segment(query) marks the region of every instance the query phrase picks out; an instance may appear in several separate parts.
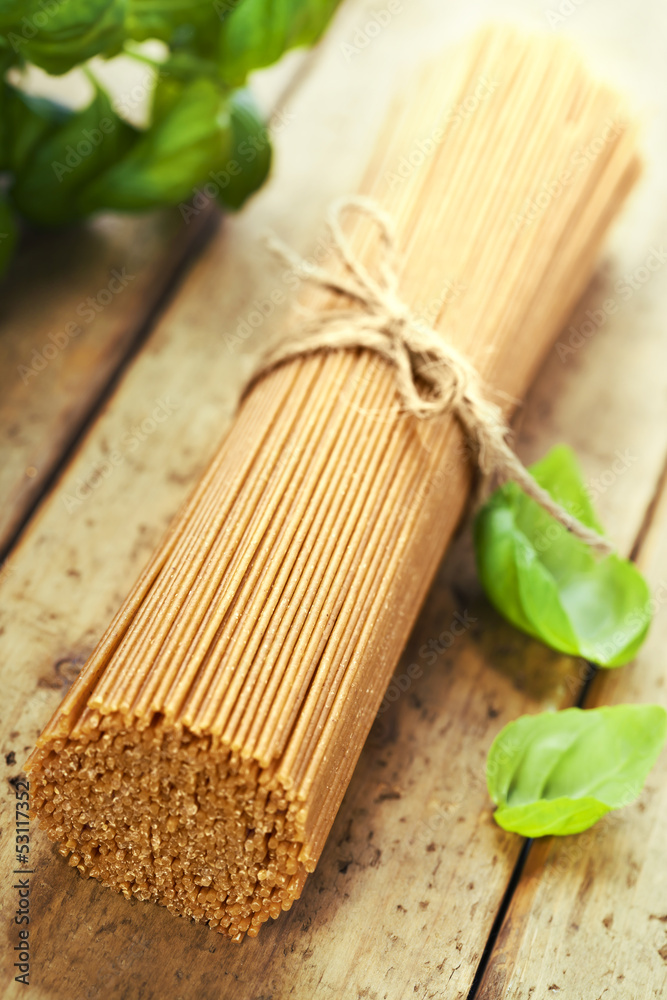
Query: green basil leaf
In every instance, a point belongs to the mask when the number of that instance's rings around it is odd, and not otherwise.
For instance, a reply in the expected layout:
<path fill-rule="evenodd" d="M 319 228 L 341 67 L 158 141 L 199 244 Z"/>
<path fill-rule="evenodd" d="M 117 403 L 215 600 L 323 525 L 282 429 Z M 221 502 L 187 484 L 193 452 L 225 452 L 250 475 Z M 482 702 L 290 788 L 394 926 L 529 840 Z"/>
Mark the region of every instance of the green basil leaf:
<path fill-rule="evenodd" d="M 4 32 L 13 25 L 19 24 L 22 18 L 27 14 L 30 9 L 30 0 L 0 0 L 0 31 Z"/>
<path fill-rule="evenodd" d="M 214 0 L 214 6 L 222 20 L 219 54 L 221 76 L 229 83 L 236 86 L 242 85 L 250 71 L 272 64 L 291 48 L 312 44 L 319 38 L 340 0 Z"/>
<path fill-rule="evenodd" d="M 3 74 L 4 68 L 0 59 L 0 171 L 5 171 L 10 169 L 10 158 L 8 122 L 8 105 L 11 98 L 11 89 L 4 79 Z"/>
<path fill-rule="evenodd" d="M 642 575 L 632 563 L 614 554 L 599 560 L 586 545 L 565 529 L 512 482 L 498 489 L 477 515 L 474 531 L 476 558 L 480 579 L 492 603 L 512 624 L 560 652 L 580 656 L 603 667 L 618 667 L 632 659 L 645 639 L 651 620 L 650 592 Z M 588 526 L 601 531 L 573 451 L 560 445 L 530 469 L 536 479 L 549 493 Z"/>
<path fill-rule="evenodd" d="M 40 225 L 55 226 L 69 222 L 81 216 L 78 202 L 81 189 L 109 165 L 125 154 L 135 141 L 138 132 L 116 115 L 106 93 L 98 87 L 94 98 L 83 111 L 66 113 L 51 103 L 22 97 L 18 98 L 30 112 L 15 124 L 14 146 L 15 182 L 10 192 L 13 204 L 28 219 Z"/>
<path fill-rule="evenodd" d="M 215 9 L 213 0 L 127 0 L 126 32 L 128 37 L 140 41 L 148 39 L 159 39 L 165 42 L 173 49 L 188 46 L 196 48 L 198 52 L 207 52 L 211 54 L 215 53 L 221 21 Z"/>
<path fill-rule="evenodd" d="M 0 276 L 4 273 L 12 257 L 16 241 L 16 230 L 12 212 L 1 192 L 0 193 Z"/>
<path fill-rule="evenodd" d="M 490 796 L 497 807 L 493 817 L 502 828 L 529 837 L 573 834 L 587 829 L 606 813 L 629 804 L 636 799 L 665 742 L 667 734 L 667 712 L 659 705 L 621 705 L 587 710 L 576 708 L 522 717 L 504 727 L 493 742 L 487 758 L 487 784 Z"/>
<path fill-rule="evenodd" d="M 18 61 L 15 53 L 11 49 L 7 40 L 4 36 L 0 34 L 0 77 L 4 77 L 5 72 Z M 0 25 L 0 32 L 2 29 Z"/>
<path fill-rule="evenodd" d="M 3 167 L 16 173 L 24 171 L 38 145 L 57 132 L 73 115 L 71 109 L 46 99 L 29 95 L 10 85 L 5 86 L 2 114 L 6 147 L 3 159 Z"/>
<path fill-rule="evenodd" d="M 103 208 L 138 211 L 169 204 L 176 204 L 189 198 L 194 187 L 207 179 L 209 172 L 229 160 L 231 144 L 230 110 L 227 97 L 216 82 L 208 79 L 199 79 L 185 85 L 174 85 L 174 81 L 166 80 L 164 85 L 169 87 L 169 101 L 163 102 L 163 81 L 158 82 L 155 99 L 159 111 L 149 127 L 126 156 L 93 181 L 81 194 L 78 206 L 86 213 Z"/>
<path fill-rule="evenodd" d="M 230 101 L 231 123 L 231 159 L 240 169 L 240 173 L 229 174 L 229 183 L 219 189 L 218 199 L 224 206 L 235 210 L 241 207 L 248 197 L 263 184 L 270 170 L 272 153 L 269 132 L 260 115 L 250 92 L 244 88 L 232 92 Z"/>
<path fill-rule="evenodd" d="M 185 82 L 189 82 L 199 77 L 209 77 L 220 82 L 217 62 L 211 59 L 205 58 L 191 51 L 179 50 L 170 55 L 160 65 L 160 76 L 165 79 L 170 77 L 175 85 L 180 85 Z"/>
<path fill-rule="evenodd" d="M 120 52 L 125 36 L 126 0 L 28 0 L 22 3 L 4 2 L 0 10 L 0 24 L 5 26 L 6 39 L 12 50 L 26 60 L 34 63 L 49 73 L 59 75 L 99 53 L 108 56 Z"/>

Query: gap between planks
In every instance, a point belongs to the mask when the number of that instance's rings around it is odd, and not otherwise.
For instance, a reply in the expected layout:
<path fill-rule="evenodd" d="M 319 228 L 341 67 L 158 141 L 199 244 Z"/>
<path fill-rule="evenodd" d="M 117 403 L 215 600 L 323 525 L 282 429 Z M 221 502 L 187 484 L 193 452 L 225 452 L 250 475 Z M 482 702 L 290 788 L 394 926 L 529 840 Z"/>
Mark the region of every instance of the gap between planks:
<path fill-rule="evenodd" d="M 140 323 L 135 328 L 135 332 L 126 347 L 106 373 L 106 381 L 100 385 L 97 395 L 93 396 L 79 423 L 72 426 L 69 435 L 63 440 L 61 449 L 39 480 L 38 489 L 25 497 L 20 510 L 18 503 L 16 512 L 5 533 L 0 550 L 0 566 L 7 560 L 21 535 L 42 502 L 51 490 L 69 461 L 77 451 L 86 435 L 113 394 L 124 374 L 140 351 L 151 331 L 176 295 L 185 275 L 214 234 L 220 219 L 212 212 L 207 212 L 198 227 L 196 234 L 170 272 L 168 281 Z"/>

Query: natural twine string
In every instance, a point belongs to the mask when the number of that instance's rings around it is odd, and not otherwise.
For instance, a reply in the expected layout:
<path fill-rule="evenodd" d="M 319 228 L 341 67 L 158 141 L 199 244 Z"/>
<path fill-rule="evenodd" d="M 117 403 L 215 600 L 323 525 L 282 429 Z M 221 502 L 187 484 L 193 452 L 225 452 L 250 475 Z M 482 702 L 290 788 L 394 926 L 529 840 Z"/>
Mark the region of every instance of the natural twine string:
<path fill-rule="evenodd" d="M 481 377 L 469 360 L 410 310 L 398 295 L 397 245 L 392 219 L 372 199 L 359 196 L 336 199 L 330 207 L 326 220 L 332 237 L 332 248 L 345 266 L 345 276 L 337 277 L 317 265 L 312 265 L 274 237 L 269 238 L 268 245 L 300 278 L 352 300 L 352 306 L 319 311 L 267 352 L 245 390 L 276 367 L 292 359 L 323 351 L 364 348 L 376 352 L 394 368 L 396 387 L 404 411 L 420 419 L 451 413 L 457 417 L 476 452 L 478 465 L 484 476 L 495 475 L 502 481 L 513 480 L 564 527 L 599 553 L 607 554 L 614 550 L 607 540 L 573 516 L 536 482 L 506 441 L 510 432 L 500 408 L 486 397 Z M 376 279 L 353 251 L 342 229 L 342 215 L 352 208 L 372 219 L 379 229 L 381 250 Z"/>

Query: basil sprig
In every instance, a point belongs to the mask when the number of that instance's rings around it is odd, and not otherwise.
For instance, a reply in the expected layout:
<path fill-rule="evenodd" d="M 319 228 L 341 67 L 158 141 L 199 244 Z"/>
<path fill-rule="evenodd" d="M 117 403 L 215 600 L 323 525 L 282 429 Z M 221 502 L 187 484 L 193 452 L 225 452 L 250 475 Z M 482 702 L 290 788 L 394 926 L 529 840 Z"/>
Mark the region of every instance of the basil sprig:
<path fill-rule="evenodd" d="M 61 75 L 97 54 L 114 55 L 121 51 L 125 35 L 124 25 L 129 0 L 14 0 L 0 0 L 0 31 L 8 46 L 22 62 L 31 62 L 51 74 Z"/>
<path fill-rule="evenodd" d="M 487 761 L 487 782 L 490 795 L 497 808 L 493 817 L 502 828 L 530 837 L 573 834 L 585 830 L 611 810 L 623 807 L 636 799 L 665 742 L 667 731 L 667 712 L 659 705 L 620 705 L 587 710 L 576 708 L 523 716 L 504 727 L 492 744 Z"/>
<path fill-rule="evenodd" d="M 516 627 L 561 652 L 582 657 L 602 667 L 616 667 L 631 661 L 645 639 L 651 619 L 651 596 L 645 579 L 631 562 L 614 554 L 599 559 L 587 545 L 570 533 L 511 481 L 496 491 L 477 515 L 474 532 L 476 558 L 480 580 L 494 606 Z M 545 458 L 530 468 L 537 482 L 587 526 L 602 532 L 573 451 L 561 444 L 550 451 Z"/>
<path fill-rule="evenodd" d="M 339 0 L 253 0 L 243 0 L 239 3 L 229 2 L 225 4 L 223 0 L 221 7 L 227 6 L 231 12 L 224 19 L 219 45 L 219 61 L 225 78 L 231 85 L 241 85 L 251 70 L 272 64 L 286 51 L 295 47 L 309 45 L 317 40 L 334 11 Z"/>
<path fill-rule="evenodd" d="M 13 90 L 10 124 L 10 156 L 16 170 L 15 178 L 9 194 L 13 207 L 26 219 L 42 227 L 63 225 L 82 216 L 81 198 L 87 187 L 114 160 L 125 155 L 136 144 L 137 130 L 115 115 L 107 94 L 97 87 L 93 101 L 81 111 L 74 112 L 46 100 L 27 97 L 19 90 Z"/>
<path fill-rule="evenodd" d="M 141 211 L 165 205 L 184 204 L 196 194 L 237 210 L 266 179 L 272 156 L 267 130 L 245 85 L 249 72 L 278 60 L 287 49 L 312 43 L 321 35 L 339 0 L 175 0 L 0 0 L 0 195 L 3 199 L 0 235 L 0 274 L 11 255 L 16 220 L 22 217 L 37 226 L 60 226 L 102 210 Z M 131 126 L 95 81 L 92 103 L 79 112 L 47 99 L 30 97 L 11 84 L 8 71 L 33 63 L 50 74 L 62 74 L 96 56 L 108 59 L 122 52 L 141 58 L 135 43 L 157 38 L 168 45 L 169 55 L 157 68 L 150 123 L 144 130 Z"/>

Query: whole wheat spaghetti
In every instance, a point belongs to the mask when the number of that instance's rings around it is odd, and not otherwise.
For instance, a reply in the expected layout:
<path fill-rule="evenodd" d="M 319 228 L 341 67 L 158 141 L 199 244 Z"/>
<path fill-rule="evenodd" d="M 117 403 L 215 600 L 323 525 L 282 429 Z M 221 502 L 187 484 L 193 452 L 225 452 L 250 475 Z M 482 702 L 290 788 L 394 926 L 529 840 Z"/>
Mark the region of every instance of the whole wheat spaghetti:
<path fill-rule="evenodd" d="M 450 412 L 421 420 L 401 410 L 393 370 L 375 351 L 348 349 L 296 358 L 268 373 L 253 386 L 207 472 L 49 724 L 29 761 L 35 810 L 71 865 L 129 896 L 160 902 L 175 913 L 194 917 L 238 940 L 291 906 L 314 868 L 405 640 L 465 502 L 471 474 L 459 425 Z M 362 191 L 388 212 L 397 230 L 402 263 L 398 277 L 401 299 L 465 355 L 503 403 L 519 396 L 589 280 L 604 233 L 637 175 L 636 141 L 613 93 L 591 79 L 567 43 L 557 39 L 526 39 L 509 30 L 481 32 L 453 69 L 431 71 L 393 111 L 375 150 Z M 378 266 L 377 233 L 367 220 L 356 217 L 345 229 L 354 251 L 372 272 Z M 312 309 L 332 308 L 332 295 L 310 288 L 304 298 Z"/>

